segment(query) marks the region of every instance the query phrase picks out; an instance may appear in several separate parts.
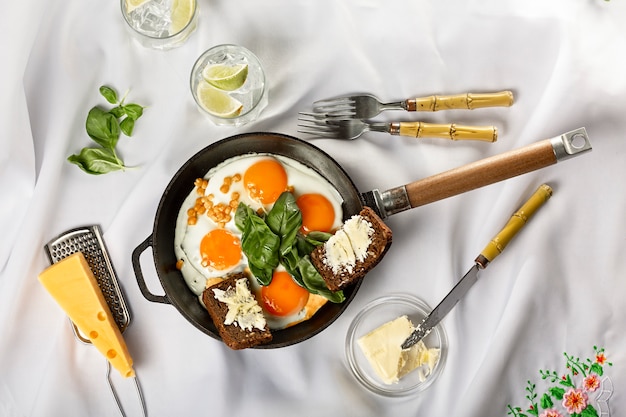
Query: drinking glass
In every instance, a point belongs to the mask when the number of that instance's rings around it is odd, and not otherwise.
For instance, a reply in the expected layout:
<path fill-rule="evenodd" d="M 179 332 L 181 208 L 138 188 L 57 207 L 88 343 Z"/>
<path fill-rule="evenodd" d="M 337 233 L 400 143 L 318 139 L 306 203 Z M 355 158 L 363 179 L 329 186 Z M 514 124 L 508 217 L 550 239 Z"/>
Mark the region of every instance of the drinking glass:
<path fill-rule="evenodd" d="M 249 50 L 241 46 L 230 44 L 223 44 L 211 48 L 202 54 L 195 63 L 191 72 L 190 83 L 192 94 L 200 110 L 204 114 L 216 125 L 240 126 L 257 119 L 268 103 L 268 88 L 263 68 L 258 58 Z M 223 90 L 210 84 L 203 73 L 208 66 L 216 66 L 229 67 L 247 65 L 247 76 L 243 85 L 231 91 Z M 234 112 L 227 113 L 219 110 L 216 101 L 222 103 L 227 100 Z M 203 92 L 208 91 L 212 93 L 210 99 Z"/>
<path fill-rule="evenodd" d="M 196 0 L 121 0 L 121 9 L 128 29 L 134 38 L 143 46 L 161 50 L 165 50 L 177 47 L 183 44 L 196 28 L 199 11 Z"/>

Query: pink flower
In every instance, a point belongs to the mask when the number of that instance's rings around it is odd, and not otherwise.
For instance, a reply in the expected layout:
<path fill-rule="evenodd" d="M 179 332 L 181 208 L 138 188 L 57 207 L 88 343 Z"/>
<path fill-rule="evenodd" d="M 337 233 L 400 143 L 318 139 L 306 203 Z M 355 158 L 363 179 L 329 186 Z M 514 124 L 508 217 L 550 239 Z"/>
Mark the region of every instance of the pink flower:
<path fill-rule="evenodd" d="M 541 417 L 563 417 L 563 416 L 560 412 L 555 409 L 548 409 L 543 412 L 543 413 L 538 416 Z"/>
<path fill-rule="evenodd" d="M 588 398 L 587 394 L 580 389 L 571 389 L 564 395 L 562 404 L 567 410 L 570 414 L 574 413 L 579 414 L 587 407 L 587 402 Z"/>
<path fill-rule="evenodd" d="M 586 391 L 590 392 L 594 392 L 595 391 L 599 388 L 600 384 L 600 378 L 595 374 L 591 374 L 585 378 L 583 382 L 583 387 Z"/>

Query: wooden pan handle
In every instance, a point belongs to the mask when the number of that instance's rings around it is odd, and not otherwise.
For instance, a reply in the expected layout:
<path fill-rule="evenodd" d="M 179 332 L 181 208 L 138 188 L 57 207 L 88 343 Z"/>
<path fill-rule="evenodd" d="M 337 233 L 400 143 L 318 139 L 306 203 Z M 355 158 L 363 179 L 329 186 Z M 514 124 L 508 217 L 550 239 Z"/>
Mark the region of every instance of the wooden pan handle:
<path fill-rule="evenodd" d="M 390 129 L 390 133 L 405 136 L 419 138 L 435 138 L 455 140 L 473 140 L 489 142 L 496 142 L 498 133 L 496 127 L 492 126 L 471 126 L 452 124 L 439 124 L 419 122 L 401 122 L 397 123 L 391 123 Z"/>
<path fill-rule="evenodd" d="M 557 160 L 550 138 L 524 147 L 475 162 L 405 185 L 411 208 L 417 207 L 437 201 L 475 189 L 555 164 Z"/>
<path fill-rule="evenodd" d="M 591 144 L 585 129 L 582 127 L 554 137 L 501 154 L 494 156 L 401 186 L 392 188 L 382 192 L 375 190 L 362 195 L 365 204 L 376 209 L 378 214 L 383 218 L 399 212 L 437 201 L 507 179 L 552 165 L 558 162 L 570 159 L 592 150 Z"/>
<path fill-rule="evenodd" d="M 406 107 L 407 111 L 435 111 L 455 109 L 470 109 L 489 107 L 508 107 L 512 105 L 514 100 L 512 92 L 507 90 L 495 93 L 470 93 L 454 95 L 434 95 L 406 100 Z"/>

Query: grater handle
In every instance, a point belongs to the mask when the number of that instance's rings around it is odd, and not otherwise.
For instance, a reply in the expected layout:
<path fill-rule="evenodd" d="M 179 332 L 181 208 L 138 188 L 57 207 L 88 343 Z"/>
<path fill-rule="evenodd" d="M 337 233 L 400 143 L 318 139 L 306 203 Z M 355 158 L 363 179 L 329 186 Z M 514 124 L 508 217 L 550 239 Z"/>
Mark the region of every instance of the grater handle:
<path fill-rule="evenodd" d="M 152 247 L 152 234 L 140 244 L 132 251 L 132 260 L 133 268 L 139 288 L 142 294 L 148 301 L 166 304 L 171 304 L 167 296 L 152 294 L 146 285 L 140 263 L 140 257 L 143 252 L 150 247 Z"/>

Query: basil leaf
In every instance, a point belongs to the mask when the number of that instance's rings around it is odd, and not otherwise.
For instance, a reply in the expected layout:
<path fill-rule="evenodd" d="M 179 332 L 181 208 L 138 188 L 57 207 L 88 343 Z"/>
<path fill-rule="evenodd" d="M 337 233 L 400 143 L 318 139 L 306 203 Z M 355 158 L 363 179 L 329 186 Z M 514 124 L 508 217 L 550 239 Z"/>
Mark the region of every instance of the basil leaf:
<path fill-rule="evenodd" d="M 110 103 L 113 104 L 117 104 L 118 100 L 116 91 L 112 88 L 107 86 L 101 86 L 99 89 L 100 94 Z"/>
<path fill-rule="evenodd" d="M 136 120 L 142 116 L 143 112 L 143 107 L 137 104 L 132 103 L 122 106 L 123 109 L 125 114 L 129 117 L 134 120 Z"/>
<path fill-rule="evenodd" d="M 302 214 L 296 203 L 295 197 L 289 192 L 283 192 L 276 201 L 267 216 L 266 222 L 269 227 L 275 234 L 279 236 L 281 240 L 280 249 L 280 254 L 284 255 L 290 251 L 295 242 L 297 234 L 302 224 Z"/>
<path fill-rule="evenodd" d="M 129 117 L 125 117 L 120 123 L 120 128 L 123 133 L 127 136 L 131 137 L 133 132 L 135 121 L 135 120 Z"/>
<path fill-rule="evenodd" d="M 284 255 L 281 259 L 281 263 L 299 285 L 306 288 L 302 276 L 298 267 L 298 262 L 300 261 L 300 257 L 295 247 L 293 247 L 291 251 Z"/>
<path fill-rule="evenodd" d="M 345 299 L 344 291 L 336 291 L 334 292 L 328 289 L 325 282 L 310 260 L 308 255 L 301 258 L 298 263 L 298 269 L 306 288 L 312 293 L 318 294 L 325 297 L 330 301 L 334 303 L 342 303 Z"/>
<path fill-rule="evenodd" d="M 322 232 L 309 232 L 306 236 L 298 234 L 295 246 L 297 249 L 300 256 L 309 255 L 316 247 L 321 245 L 325 243 L 332 235 L 330 233 Z"/>
<path fill-rule="evenodd" d="M 84 171 L 93 175 L 98 175 L 120 170 L 123 170 L 125 167 L 122 161 L 117 156 L 113 150 L 106 148 L 83 148 L 79 154 L 72 155 L 68 157 L 68 161 L 79 166 Z"/>
<path fill-rule="evenodd" d="M 307 241 L 317 246 L 326 242 L 332 235 L 331 233 L 318 231 L 310 231 L 305 237 Z"/>
<path fill-rule="evenodd" d="M 248 267 L 249 267 L 250 271 L 260 284 L 265 286 L 270 284 L 272 279 L 273 271 L 267 268 L 258 268 L 256 265 L 249 263 Z"/>
<path fill-rule="evenodd" d="M 117 118 L 119 119 L 120 118 L 125 114 L 124 108 L 121 106 L 117 106 L 108 111 Z"/>
<path fill-rule="evenodd" d="M 251 208 L 245 204 L 240 202 L 236 210 L 234 220 L 235 218 L 235 224 L 238 229 L 243 232 L 245 228 L 246 222 L 249 216 L 256 215 Z"/>
<path fill-rule="evenodd" d="M 247 216 L 242 235 L 242 249 L 247 258 L 250 267 L 259 282 L 263 285 L 267 285 L 271 282 L 273 269 L 277 267 L 279 263 L 278 250 L 280 246 L 280 238 L 271 231 L 263 219 L 255 214 Z"/>
<path fill-rule="evenodd" d="M 242 249 L 248 260 L 248 264 L 251 271 L 261 285 L 267 285 L 271 282 L 273 270 L 281 263 L 297 283 L 312 293 L 322 295 L 332 302 L 339 303 L 344 301 L 345 297 L 342 291 L 334 292 L 328 289 L 324 280 L 310 260 L 309 255 L 313 249 L 327 241 L 331 234 L 322 232 L 312 232 L 305 236 L 299 233 L 302 223 L 302 215 L 292 194 L 288 192 L 283 192 L 265 218 L 258 215 L 247 205 L 240 203 L 235 213 L 235 225 L 242 233 Z"/>
<path fill-rule="evenodd" d="M 86 129 L 89 136 L 98 144 L 105 148 L 114 149 L 120 136 L 120 127 L 116 117 L 110 113 L 103 110 L 97 107 L 93 107 L 89 112 L 86 122 Z"/>

